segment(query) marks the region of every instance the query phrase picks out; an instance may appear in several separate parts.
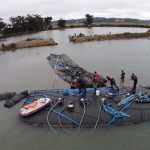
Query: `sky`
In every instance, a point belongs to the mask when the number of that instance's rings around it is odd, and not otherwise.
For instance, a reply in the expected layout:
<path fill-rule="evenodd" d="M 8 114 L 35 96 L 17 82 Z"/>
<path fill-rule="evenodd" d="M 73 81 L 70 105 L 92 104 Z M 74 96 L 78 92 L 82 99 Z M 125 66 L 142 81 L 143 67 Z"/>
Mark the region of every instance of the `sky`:
<path fill-rule="evenodd" d="M 111 18 L 109 17 L 122 18 L 130 18 L 143 19 L 150 20 L 150 0 L 0 0 L 0 18 L 4 18 L 4 22 L 8 22 L 10 17 L 15 17 L 19 15 L 21 16 L 25 16 L 28 14 L 38 14 L 44 17 L 50 16 L 55 20 L 62 18 L 65 19 L 74 19 L 85 18 L 85 14 L 90 14 L 94 16 L 95 17 L 104 17 Z"/>

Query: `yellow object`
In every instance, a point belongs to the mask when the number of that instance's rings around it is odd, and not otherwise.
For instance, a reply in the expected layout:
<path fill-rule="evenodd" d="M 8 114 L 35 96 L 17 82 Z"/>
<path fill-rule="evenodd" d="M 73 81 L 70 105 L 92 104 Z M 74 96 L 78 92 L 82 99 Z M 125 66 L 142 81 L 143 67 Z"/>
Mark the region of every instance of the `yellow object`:
<path fill-rule="evenodd" d="M 37 102 L 33 102 L 33 103 L 25 105 L 24 108 L 26 109 L 31 108 L 35 108 L 36 107 L 38 103 Z"/>

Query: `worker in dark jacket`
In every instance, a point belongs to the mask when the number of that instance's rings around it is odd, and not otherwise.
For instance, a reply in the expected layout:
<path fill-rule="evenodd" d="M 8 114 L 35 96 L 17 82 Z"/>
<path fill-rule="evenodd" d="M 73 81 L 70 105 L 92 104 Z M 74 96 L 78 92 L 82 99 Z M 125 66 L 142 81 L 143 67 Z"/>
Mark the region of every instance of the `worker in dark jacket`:
<path fill-rule="evenodd" d="M 114 78 L 108 76 L 106 77 L 111 86 L 112 90 L 115 92 L 114 86 L 117 90 L 117 92 L 119 92 L 119 88 L 116 84 L 116 82 Z"/>
<path fill-rule="evenodd" d="M 86 84 L 84 80 L 80 77 L 79 77 L 77 81 L 78 82 L 79 90 L 79 94 L 80 94 L 82 90 L 85 94 L 86 92 Z"/>
<path fill-rule="evenodd" d="M 108 82 L 109 82 L 112 89 L 113 89 L 113 78 L 112 78 L 108 76 L 106 77 Z"/>
<path fill-rule="evenodd" d="M 136 90 L 136 86 L 138 81 L 137 76 L 133 73 L 132 72 L 131 80 L 133 80 L 133 88 L 132 89 L 134 93 Z"/>

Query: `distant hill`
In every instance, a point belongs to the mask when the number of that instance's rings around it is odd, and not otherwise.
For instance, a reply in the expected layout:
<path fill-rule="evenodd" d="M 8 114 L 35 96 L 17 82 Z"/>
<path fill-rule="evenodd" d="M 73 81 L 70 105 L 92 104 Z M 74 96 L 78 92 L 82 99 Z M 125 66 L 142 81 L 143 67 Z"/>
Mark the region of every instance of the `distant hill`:
<path fill-rule="evenodd" d="M 150 23 L 150 20 L 145 20 L 130 18 L 111 18 L 99 17 L 95 17 L 94 20 L 93 24 L 94 23 L 110 23 L 121 22 L 124 23 L 122 22 L 126 23 L 124 22 L 137 23 Z M 83 19 L 72 19 L 66 20 L 67 22 L 67 24 L 83 24 L 85 20 L 85 18 L 81 18 Z M 57 24 L 57 20 L 52 22 L 54 23 L 52 24 Z"/>

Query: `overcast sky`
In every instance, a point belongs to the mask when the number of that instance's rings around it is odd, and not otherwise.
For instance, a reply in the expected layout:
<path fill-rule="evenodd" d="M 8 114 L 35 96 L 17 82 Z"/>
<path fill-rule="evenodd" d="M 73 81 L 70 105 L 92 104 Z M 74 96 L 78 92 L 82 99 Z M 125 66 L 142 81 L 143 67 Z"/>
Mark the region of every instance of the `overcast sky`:
<path fill-rule="evenodd" d="M 146 19 L 150 20 L 150 0 L 0 0 L 0 18 L 3 18 L 6 23 L 12 15 L 14 17 L 19 15 L 24 16 L 28 14 L 38 14 L 42 16 L 42 17 L 51 16 L 54 20 L 62 18 L 65 19 L 71 19 L 84 18 L 87 13 L 94 15 L 94 17 L 114 17 L 131 18 Z"/>

